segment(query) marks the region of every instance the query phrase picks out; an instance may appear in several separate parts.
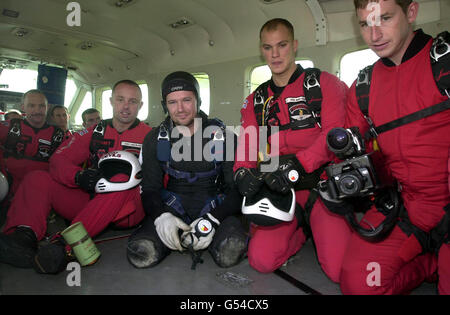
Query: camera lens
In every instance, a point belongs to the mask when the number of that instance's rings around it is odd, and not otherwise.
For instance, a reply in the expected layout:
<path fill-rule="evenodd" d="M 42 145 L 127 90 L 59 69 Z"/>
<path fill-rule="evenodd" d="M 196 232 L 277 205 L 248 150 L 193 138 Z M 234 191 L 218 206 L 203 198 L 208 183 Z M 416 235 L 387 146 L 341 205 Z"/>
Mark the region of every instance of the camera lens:
<path fill-rule="evenodd" d="M 343 176 L 342 176 L 339 182 L 339 187 L 340 191 L 346 195 L 353 195 L 357 194 L 361 191 L 362 185 L 360 178 L 359 178 L 353 174 L 347 174 Z"/>
<path fill-rule="evenodd" d="M 329 148 L 332 152 L 338 153 L 345 152 L 351 147 L 351 143 L 349 135 L 347 131 L 343 128 L 334 128 L 328 133 L 327 138 L 327 144 Z"/>

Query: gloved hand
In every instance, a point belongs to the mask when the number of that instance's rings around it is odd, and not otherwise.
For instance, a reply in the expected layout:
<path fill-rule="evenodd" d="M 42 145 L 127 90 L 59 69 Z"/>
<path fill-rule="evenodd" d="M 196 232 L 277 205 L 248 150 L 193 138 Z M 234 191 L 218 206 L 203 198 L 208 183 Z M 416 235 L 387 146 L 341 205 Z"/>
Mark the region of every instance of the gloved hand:
<path fill-rule="evenodd" d="M 271 190 L 285 194 L 289 192 L 294 186 L 306 173 L 303 167 L 294 155 L 285 155 L 279 157 L 279 165 L 278 169 L 271 173 L 267 173 L 264 177 L 266 183 Z"/>
<path fill-rule="evenodd" d="M 182 251 L 183 249 L 180 243 L 179 230 L 187 231 L 191 230 L 191 227 L 185 223 L 179 218 L 175 216 L 169 212 L 165 212 L 155 219 L 155 225 L 157 233 L 159 237 L 165 246 L 173 250 L 177 250 Z"/>
<path fill-rule="evenodd" d="M 76 173 L 75 178 L 75 183 L 79 186 L 84 190 L 90 192 L 95 190 L 95 186 L 97 182 L 101 179 L 103 175 L 100 170 L 96 169 L 86 169 L 80 171 Z"/>
<path fill-rule="evenodd" d="M 183 233 L 181 237 L 183 247 L 188 248 L 192 244 L 193 249 L 196 251 L 201 250 L 207 248 L 210 244 L 214 236 L 216 229 L 220 223 L 216 218 L 209 213 L 197 219 L 191 223 L 190 227 L 191 227 L 190 231 Z"/>
<path fill-rule="evenodd" d="M 256 169 L 252 169 L 241 167 L 236 172 L 234 176 L 234 180 L 240 193 L 244 196 L 249 198 L 257 193 L 261 188 L 264 182 L 260 172 Z"/>

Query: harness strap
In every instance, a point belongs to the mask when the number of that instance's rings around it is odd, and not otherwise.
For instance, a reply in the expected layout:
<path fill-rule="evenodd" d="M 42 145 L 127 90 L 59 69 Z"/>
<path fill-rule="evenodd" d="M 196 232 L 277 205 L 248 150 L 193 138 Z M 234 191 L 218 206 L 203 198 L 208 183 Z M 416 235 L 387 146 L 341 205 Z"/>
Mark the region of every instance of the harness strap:
<path fill-rule="evenodd" d="M 443 102 L 434 105 L 415 112 L 382 125 L 377 127 L 373 126 L 373 123 L 368 123 L 374 128 L 369 128 L 364 137 L 368 140 L 372 138 L 376 138 L 381 133 L 391 130 L 409 123 L 417 121 L 435 114 L 446 110 L 450 108 L 450 99 L 448 99 Z"/>
<path fill-rule="evenodd" d="M 432 229 L 428 233 L 416 226 L 410 221 L 406 208 L 402 207 L 400 215 L 400 219 L 397 224 L 404 233 L 409 237 L 412 233 L 419 242 L 421 246 L 424 253 L 429 252 L 433 252 L 436 254 L 438 254 L 440 247 L 445 243 L 449 243 L 449 235 L 450 213 L 450 203 L 443 208 L 446 212 L 445 214 L 438 224 Z"/>
<path fill-rule="evenodd" d="M 192 183 L 196 181 L 201 178 L 207 178 L 216 176 L 220 173 L 221 167 L 221 165 L 216 166 L 213 170 L 202 172 L 189 172 L 177 170 L 171 167 L 170 166 L 169 162 L 164 162 L 166 163 L 161 163 L 162 168 L 164 172 L 173 177 L 177 179 L 184 179 L 188 181 L 190 183 Z"/>
<path fill-rule="evenodd" d="M 164 203 L 166 205 L 171 209 L 173 209 L 178 216 L 185 222 L 188 224 L 192 223 L 194 220 L 190 218 L 184 209 L 181 201 L 181 197 L 177 194 L 164 189 L 161 189 L 161 196 Z M 223 202 L 225 198 L 225 194 L 219 194 L 216 196 L 210 198 L 206 200 L 204 205 L 199 214 L 198 217 L 201 217 L 217 207 Z"/>
<path fill-rule="evenodd" d="M 12 119 L 11 123 L 5 144 L 5 149 L 4 158 L 11 156 L 17 159 L 25 159 L 35 161 L 43 162 L 47 162 L 52 154 L 55 152 L 59 145 L 63 142 L 64 138 L 64 133 L 61 128 L 54 127 L 54 130 L 50 139 L 50 141 L 43 143 L 39 143 L 37 151 L 34 156 L 29 156 L 25 155 L 25 149 L 23 146 L 23 150 L 19 152 L 17 150 L 17 145 L 20 143 L 24 144 L 32 142 L 32 137 L 27 135 L 22 135 L 21 131 L 22 124 L 21 126 L 22 120 L 20 119 Z"/>
<path fill-rule="evenodd" d="M 297 68 L 304 71 L 303 90 L 306 101 L 306 104 L 312 115 L 312 117 L 300 121 L 296 121 L 283 125 L 279 126 L 279 131 L 292 129 L 294 130 L 310 128 L 310 126 L 317 124 L 321 129 L 321 115 L 322 93 L 320 83 L 321 70 L 316 68 Z M 268 89 L 270 85 L 270 80 L 259 85 L 254 93 L 254 109 L 258 124 L 262 126 L 266 125 L 264 119 L 266 116 L 264 112 L 266 108 L 266 103 L 269 99 L 268 94 Z"/>

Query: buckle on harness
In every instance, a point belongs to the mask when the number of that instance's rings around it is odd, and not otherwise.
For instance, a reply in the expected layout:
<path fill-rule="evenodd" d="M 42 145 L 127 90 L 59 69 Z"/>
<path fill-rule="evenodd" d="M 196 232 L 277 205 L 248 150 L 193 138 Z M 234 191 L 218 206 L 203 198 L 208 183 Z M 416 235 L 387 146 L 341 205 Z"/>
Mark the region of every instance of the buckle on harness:
<path fill-rule="evenodd" d="M 221 129 L 218 130 L 214 132 L 213 141 L 224 141 L 225 139 L 225 138 Z"/>
<path fill-rule="evenodd" d="M 320 84 L 318 80 L 317 79 L 315 72 L 311 73 L 304 79 L 304 87 L 308 90 L 312 89 L 310 88 L 319 87 L 320 89 Z"/>
<path fill-rule="evenodd" d="M 99 135 L 103 136 L 106 128 L 104 128 L 101 122 L 98 124 L 97 124 L 93 132 L 96 133 L 101 134 Z"/>
<path fill-rule="evenodd" d="M 261 105 L 265 104 L 264 103 L 264 97 L 262 92 L 258 89 L 255 94 L 254 102 L 254 106 Z"/>
<path fill-rule="evenodd" d="M 435 61 L 433 62 L 438 62 L 440 58 L 450 53 L 450 46 L 441 35 L 435 39 L 432 49 L 430 51 L 430 57 Z"/>
<path fill-rule="evenodd" d="M 157 141 L 161 140 L 165 140 L 170 141 L 169 134 L 166 128 L 162 126 L 161 125 L 158 136 Z"/>
<path fill-rule="evenodd" d="M 20 128 L 16 125 L 14 125 L 9 132 L 10 133 L 15 135 L 16 136 L 20 136 Z"/>
<path fill-rule="evenodd" d="M 378 132 L 376 130 L 373 122 L 369 116 L 364 116 L 369 126 L 369 130 L 368 131 L 371 137 L 373 138 L 377 138 L 378 136 Z"/>
<path fill-rule="evenodd" d="M 364 84 L 369 85 L 369 77 L 368 73 L 365 68 L 364 70 L 360 71 L 360 72 L 357 77 L 356 86 L 357 87 Z"/>

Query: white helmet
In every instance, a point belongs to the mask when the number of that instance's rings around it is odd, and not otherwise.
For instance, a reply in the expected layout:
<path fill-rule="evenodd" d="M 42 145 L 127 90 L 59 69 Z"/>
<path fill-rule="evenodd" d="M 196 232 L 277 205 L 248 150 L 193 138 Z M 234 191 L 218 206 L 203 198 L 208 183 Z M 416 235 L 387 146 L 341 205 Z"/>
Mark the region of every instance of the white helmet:
<path fill-rule="evenodd" d="M 96 193 L 101 193 L 119 191 L 127 190 L 136 186 L 139 185 L 142 179 L 141 165 L 135 155 L 126 151 L 113 151 L 107 153 L 101 157 L 98 163 L 98 167 L 104 176 L 96 183 L 95 189 Z M 118 174 L 125 174 L 130 176 L 126 182 L 111 182 L 109 181 L 113 176 Z"/>
<path fill-rule="evenodd" d="M 242 213 L 252 222 L 258 225 L 266 226 L 270 226 L 285 222 L 289 222 L 293 220 L 295 214 L 296 204 L 295 189 L 291 189 L 289 193 L 285 195 L 271 190 L 266 186 L 264 185 L 260 191 L 254 196 L 250 198 L 244 197 L 242 205 Z"/>
<path fill-rule="evenodd" d="M 1 172 L 0 173 L 0 202 L 7 196 L 9 189 L 9 184 L 7 179 L 5 175 Z"/>

